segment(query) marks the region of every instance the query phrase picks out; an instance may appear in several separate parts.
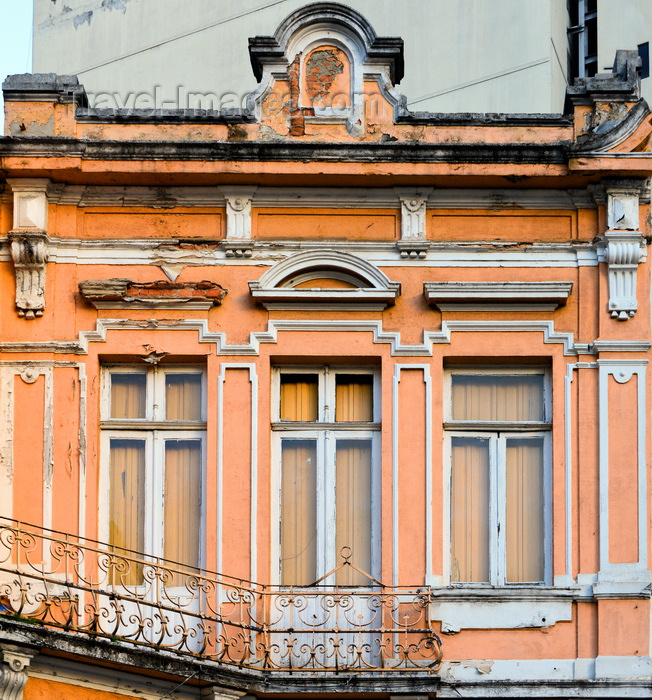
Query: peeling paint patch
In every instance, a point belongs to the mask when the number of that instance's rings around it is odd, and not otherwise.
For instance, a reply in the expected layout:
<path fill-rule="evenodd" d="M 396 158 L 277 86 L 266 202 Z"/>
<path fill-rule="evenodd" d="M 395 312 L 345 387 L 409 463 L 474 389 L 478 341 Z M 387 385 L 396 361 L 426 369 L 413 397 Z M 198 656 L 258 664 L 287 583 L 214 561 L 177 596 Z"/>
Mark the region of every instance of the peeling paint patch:
<path fill-rule="evenodd" d="M 248 137 L 247 130 L 243 126 L 235 124 L 227 124 L 228 133 L 227 140 L 230 141 L 239 141 L 246 140 Z"/>
<path fill-rule="evenodd" d="M 73 20 L 73 24 L 76 30 L 80 26 L 87 22 L 90 27 L 93 14 L 93 11 L 88 11 L 76 16 Z"/>
<path fill-rule="evenodd" d="M 126 3 L 131 0 L 102 0 L 101 6 L 103 9 L 114 10 L 120 10 L 123 14 L 126 13 Z"/>
<path fill-rule="evenodd" d="M 54 114 L 44 123 L 35 120 L 29 123 L 21 122 L 12 122 L 9 124 L 8 135 L 11 136 L 48 137 L 54 137 Z"/>

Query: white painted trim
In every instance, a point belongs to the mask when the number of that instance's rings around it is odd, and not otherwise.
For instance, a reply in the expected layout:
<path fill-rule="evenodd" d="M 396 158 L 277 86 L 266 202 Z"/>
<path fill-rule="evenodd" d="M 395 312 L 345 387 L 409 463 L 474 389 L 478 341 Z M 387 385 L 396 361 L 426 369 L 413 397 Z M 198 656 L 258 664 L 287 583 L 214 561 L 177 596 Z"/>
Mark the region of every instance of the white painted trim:
<path fill-rule="evenodd" d="M 598 369 L 598 364 L 587 362 L 579 362 L 566 365 L 566 374 L 564 378 L 564 451 L 565 465 L 564 474 L 565 496 L 564 500 L 565 520 L 565 575 L 553 577 L 556 585 L 569 585 L 574 581 L 573 576 L 573 462 L 572 458 L 573 452 L 572 428 L 573 418 L 572 390 L 573 372 L 582 369 Z"/>
<path fill-rule="evenodd" d="M 541 189 L 522 190 L 506 189 L 444 189 L 436 188 L 429 197 L 427 205 L 429 209 L 485 209 L 497 212 L 507 210 L 578 210 L 576 201 L 577 197 L 573 197 L 567 190 L 555 189 L 551 190 Z"/>
<path fill-rule="evenodd" d="M 433 390 L 429 364 L 422 364 L 396 363 L 394 367 L 394 372 L 392 380 L 392 517 L 392 585 L 397 586 L 399 577 L 399 472 L 399 388 L 401 372 L 405 370 L 421 370 L 425 389 L 425 466 L 426 536 L 425 569 L 427 578 L 432 571 L 433 525 L 433 463 L 432 459 L 433 443 L 432 424 L 433 420 L 432 398 Z"/>
<path fill-rule="evenodd" d="M 4 363 L 0 368 L 0 456 L 0 512 L 4 517 L 13 518 L 13 489 L 14 467 L 13 441 L 14 433 L 14 378 L 16 374 L 15 365 L 8 365 Z"/>
<path fill-rule="evenodd" d="M 512 596 L 499 600 L 487 600 L 474 597 L 473 592 L 467 589 L 464 594 L 453 600 L 446 598 L 436 598 L 431 607 L 432 619 L 441 621 L 443 634 L 456 633 L 463 629 L 505 629 L 544 628 L 552 626 L 561 621 L 572 621 L 573 599 L 568 597 L 541 596 L 537 599 L 517 599 Z"/>
<path fill-rule="evenodd" d="M 646 682 L 640 697 L 649 696 L 649 679 L 652 674 L 652 659 L 648 656 L 600 656 L 596 658 L 568 659 L 471 660 L 457 661 L 444 661 L 440 674 L 442 682 L 472 682 L 474 686 L 472 696 L 482 685 L 487 684 L 486 695 L 491 697 L 502 696 L 502 692 L 493 686 L 498 681 L 509 683 L 512 688 L 515 683 L 537 681 L 553 683 L 557 681 L 615 680 L 632 681 L 638 680 Z M 613 687 L 603 694 L 598 687 L 594 695 L 592 688 L 584 683 L 576 689 L 581 693 L 599 697 L 614 697 L 619 694 L 618 687 Z M 566 686 L 563 697 L 568 697 L 568 691 L 575 688 Z M 546 696 L 549 692 L 545 684 L 541 689 Z M 535 695 L 528 688 L 524 695 Z"/>
<path fill-rule="evenodd" d="M 54 462 L 53 446 L 54 434 L 54 409 L 53 405 L 54 391 L 53 369 L 50 367 L 42 371 L 45 380 L 44 395 L 44 423 L 43 428 L 44 432 L 43 453 L 43 527 L 51 531 L 53 522 L 53 496 Z"/>
<path fill-rule="evenodd" d="M 572 440 L 572 389 L 573 373 L 577 368 L 577 364 L 567 364 L 566 369 L 566 374 L 564 378 L 564 444 L 565 466 L 564 473 L 565 497 L 564 501 L 565 533 L 565 576 L 567 581 L 572 581 L 573 567 L 572 535 L 573 531 L 572 522 L 572 492 L 573 479 L 572 462 L 573 447 Z"/>
<path fill-rule="evenodd" d="M 11 519 L 13 511 L 13 480 L 14 390 L 13 385 L 16 377 L 27 369 L 31 369 L 34 381 L 41 375 L 45 377 L 46 387 L 44 394 L 44 438 L 43 461 L 43 527 L 52 529 L 52 493 L 54 422 L 54 370 L 58 368 L 69 368 L 77 370 L 79 383 L 79 428 L 78 433 L 79 445 L 78 468 L 78 533 L 81 538 L 86 537 L 86 500 L 87 416 L 86 412 L 87 390 L 86 368 L 84 364 L 67 361 L 31 360 L 25 363 L 6 361 L 0 361 L 0 434 L 3 438 L 0 448 L 2 470 L 0 470 L 0 514 Z M 83 576 L 84 563 L 80 562 L 80 572 Z"/>
<path fill-rule="evenodd" d="M 222 363 L 218 374 L 217 423 L 217 522 L 218 526 L 216 559 L 218 571 L 222 571 L 222 539 L 224 531 L 223 516 L 223 490 L 224 440 L 224 386 L 227 370 L 248 370 L 250 386 L 251 415 L 250 464 L 250 545 L 251 550 L 250 581 L 257 581 L 257 533 L 258 495 L 258 465 L 257 461 L 258 429 L 258 385 L 257 366 L 252 363 Z"/>
<path fill-rule="evenodd" d="M 442 303 L 453 307 L 471 304 L 476 308 L 483 304 L 510 304 L 516 311 L 520 302 L 538 302 L 542 304 L 552 304 L 553 308 L 565 304 L 572 291 L 573 281 L 513 281 L 455 281 L 443 282 L 427 281 L 423 283 L 424 295 L 429 304 L 442 308 Z"/>
<path fill-rule="evenodd" d="M 600 568 L 599 581 L 614 583 L 624 582 L 648 581 L 650 577 L 647 562 L 647 506 L 646 437 L 647 417 L 646 406 L 646 376 L 647 360 L 629 359 L 597 359 L 599 371 L 599 493 L 600 497 L 599 520 Z M 616 381 L 621 384 L 627 383 L 635 373 L 637 377 L 637 420 L 638 490 L 637 498 L 638 512 L 638 561 L 629 563 L 610 563 L 609 557 L 609 377 L 613 376 Z"/>
<path fill-rule="evenodd" d="M 224 188 L 204 187 L 91 186 L 63 185 L 58 184 L 48 186 L 48 201 L 53 204 L 77 206 L 87 208 L 106 206 L 135 206 L 150 207 L 156 210 L 178 207 L 225 207 Z M 259 187 L 253 196 L 253 206 L 259 208 L 275 208 L 400 209 L 400 203 L 393 188 L 377 188 Z M 578 208 L 574 197 L 565 189 L 552 189 L 515 190 L 511 189 L 472 189 L 438 188 L 430 194 L 427 203 L 428 209 L 486 209 L 494 211 L 531 209 L 560 210 L 574 210 Z"/>
<path fill-rule="evenodd" d="M 556 332 L 553 320 L 450 320 L 442 322 L 440 331 L 424 331 L 422 344 L 406 345 L 401 342 L 401 333 L 396 331 L 384 331 L 382 321 L 364 319 L 358 320 L 302 319 L 270 319 L 267 331 L 251 332 L 248 343 L 228 345 L 226 333 L 210 331 L 207 319 L 186 319 L 158 324 L 158 320 L 108 319 L 97 319 L 95 330 L 80 331 L 77 342 L 46 341 L 42 342 L 0 342 L 0 351 L 21 353 L 36 352 L 53 352 L 87 354 L 90 342 L 106 342 L 107 332 L 113 330 L 152 330 L 197 331 L 199 343 L 215 344 L 217 355 L 254 356 L 259 354 L 261 343 L 277 343 L 278 332 L 369 332 L 373 334 L 373 342 L 377 344 L 390 344 L 392 356 L 417 357 L 431 357 L 433 344 L 450 344 L 452 332 L 489 332 L 493 333 L 522 332 L 543 333 L 543 344 L 563 344 L 563 353 L 567 356 L 592 354 L 589 344 L 575 343 L 572 332 Z"/>
<path fill-rule="evenodd" d="M 399 439 L 398 414 L 399 410 L 399 389 L 401 365 L 394 365 L 394 373 L 392 379 L 392 415 L 391 419 L 392 431 L 392 465 L 391 469 L 392 479 L 392 586 L 398 585 L 399 553 L 399 524 L 398 513 L 399 509 L 398 496 L 398 489 Z"/>
<path fill-rule="evenodd" d="M 596 340 L 590 345 L 595 353 L 609 352 L 649 352 L 652 346 L 652 342 L 645 340 Z"/>
<path fill-rule="evenodd" d="M 270 241 L 258 239 L 251 240 L 251 257 L 236 258 L 215 239 L 206 240 L 206 247 L 198 246 L 195 250 L 178 248 L 178 239 L 118 239 L 94 240 L 49 238 L 48 262 L 82 265 L 113 265 L 117 266 L 151 264 L 170 268 L 189 266 L 244 266 L 271 265 L 278 261 L 279 256 L 288 257 L 307 250 L 319 250 L 324 248 L 324 241 L 288 239 Z M 470 268 L 494 268 L 498 266 L 512 268 L 574 268 L 598 265 L 599 261 L 604 261 L 604 246 L 591 244 L 550 243 L 536 242 L 515 250 L 511 242 L 490 241 L 446 242 L 427 240 L 428 254 L 423 258 L 404 260 L 396 242 L 337 241 L 338 248 L 365 258 L 369 262 L 381 267 Z M 7 239 L 0 238 L 0 262 L 11 262 Z"/>
<path fill-rule="evenodd" d="M 262 274 L 257 281 L 249 283 L 252 293 L 256 291 L 285 290 L 297 292 L 310 290 L 293 289 L 285 280 L 317 270 L 323 270 L 326 277 L 331 270 L 362 282 L 358 287 L 372 289 L 378 291 L 387 291 L 396 287 L 396 283 L 391 282 L 383 272 L 364 258 L 347 253 L 331 248 L 323 247 L 319 250 L 307 251 L 290 256 L 273 265 Z M 346 292 L 346 288 L 329 291 Z"/>
<path fill-rule="evenodd" d="M 432 303 L 442 312 L 470 312 L 474 313 L 491 312 L 511 313 L 518 312 L 542 312 L 551 313 L 557 310 L 559 304 L 555 303 L 542 303 L 538 304 L 534 303 L 525 304 L 517 303 L 508 303 L 502 304 L 484 303 L 481 300 L 475 303 Z"/>

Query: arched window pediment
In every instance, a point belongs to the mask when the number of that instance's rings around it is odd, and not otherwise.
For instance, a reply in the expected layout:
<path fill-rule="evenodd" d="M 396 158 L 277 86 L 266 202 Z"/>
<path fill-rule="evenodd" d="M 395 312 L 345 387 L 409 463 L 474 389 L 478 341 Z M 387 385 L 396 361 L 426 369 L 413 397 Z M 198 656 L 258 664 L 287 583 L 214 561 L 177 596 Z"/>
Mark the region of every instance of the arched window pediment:
<path fill-rule="evenodd" d="M 295 308 L 308 306 L 312 308 L 336 305 L 363 310 L 381 310 L 393 304 L 400 293 L 400 283 L 390 281 L 384 273 L 372 264 L 358 257 L 337 251 L 323 250 L 293 255 L 270 268 L 258 280 L 249 282 L 251 296 L 267 308 L 290 305 Z"/>

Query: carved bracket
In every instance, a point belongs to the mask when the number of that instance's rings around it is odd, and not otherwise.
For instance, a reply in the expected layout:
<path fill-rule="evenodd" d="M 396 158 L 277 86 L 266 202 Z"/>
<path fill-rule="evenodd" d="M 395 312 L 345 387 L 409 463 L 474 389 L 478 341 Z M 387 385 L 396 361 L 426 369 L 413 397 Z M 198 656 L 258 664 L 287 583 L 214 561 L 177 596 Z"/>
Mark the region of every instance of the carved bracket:
<path fill-rule="evenodd" d="M 42 316 L 45 306 L 45 277 L 49 240 L 46 232 L 42 230 L 15 230 L 8 233 L 12 259 L 14 264 L 16 279 L 16 306 L 20 317 L 31 319 Z"/>
<path fill-rule="evenodd" d="M 25 653 L 25 651 L 19 651 L 6 648 L 2 650 L 2 663 L 0 666 L 0 698 L 8 700 L 22 700 L 23 696 L 23 690 L 28 678 L 28 667 L 35 653 Z"/>
<path fill-rule="evenodd" d="M 643 181 L 614 181 L 605 183 L 607 194 L 607 215 L 608 229 L 604 235 L 605 251 L 605 260 L 608 266 L 609 299 L 608 308 L 612 318 L 625 321 L 634 316 L 638 308 L 636 288 L 638 265 L 646 258 L 646 244 L 642 233 L 639 229 L 639 197 L 647 188 Z"/>

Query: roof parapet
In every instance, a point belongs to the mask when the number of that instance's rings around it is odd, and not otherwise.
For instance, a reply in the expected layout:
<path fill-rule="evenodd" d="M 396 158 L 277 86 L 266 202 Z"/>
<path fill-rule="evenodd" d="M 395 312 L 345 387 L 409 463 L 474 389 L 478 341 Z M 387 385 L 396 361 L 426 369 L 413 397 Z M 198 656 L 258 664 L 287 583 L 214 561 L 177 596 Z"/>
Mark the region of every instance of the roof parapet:
<path fill-rule="evenodd" d="M 640 98 L 640 73 L 642 62 L 637 52 L 633 50 L 617 50 L 612 73 L 599 73 L 592 77 L 584 77 L 576 78 L 573 85 L 568 86 L 566 92 L 566 112 L 572 112 L 574 107 L 580 105 L 593 105 L 597 102 L 637 102 Z"/>
<path fill-rule="evenodd" d="M 84 87 L 75 75 L 58 75 L 54 73 L 48 73 L 36 74 L 27 73 L 7 76 L 2 85 L 4 101 L 31 102 L 39 101 L 54 102 L 65 104 L 73 104 L 83 107 L 88 107 L 88 102 L 86 92 Z"/>

